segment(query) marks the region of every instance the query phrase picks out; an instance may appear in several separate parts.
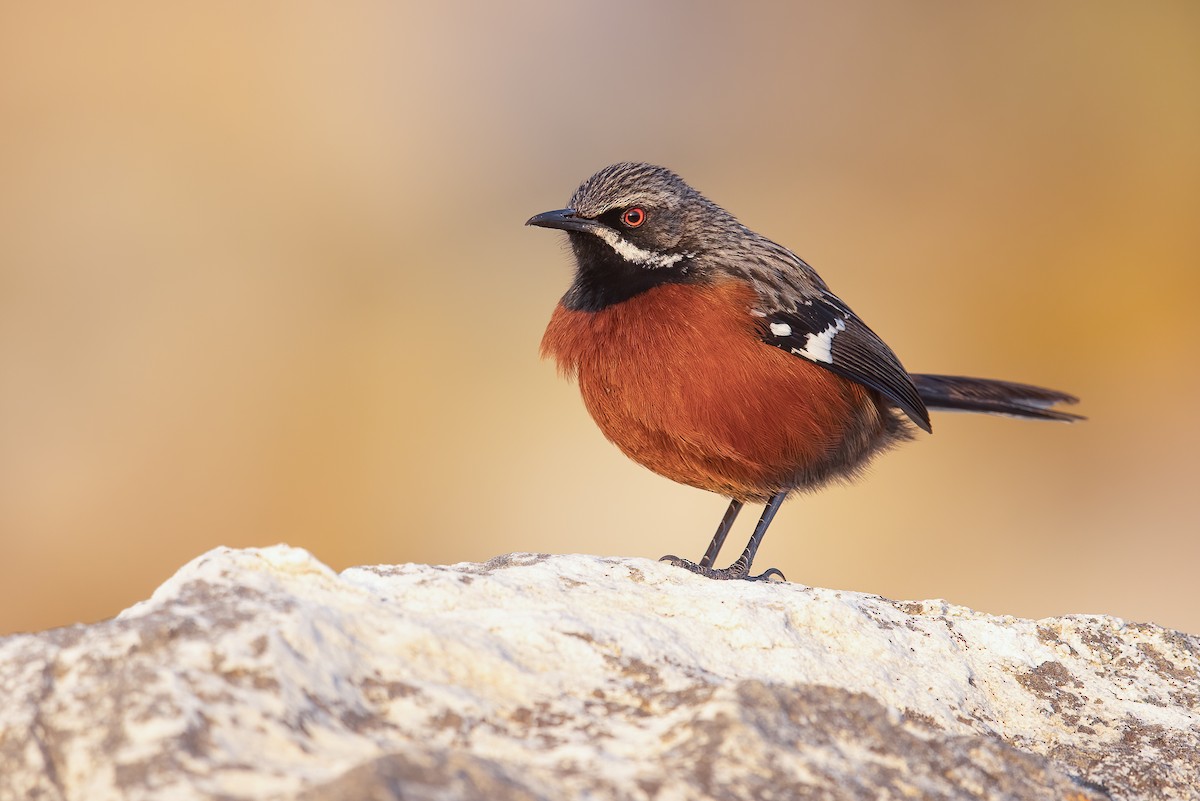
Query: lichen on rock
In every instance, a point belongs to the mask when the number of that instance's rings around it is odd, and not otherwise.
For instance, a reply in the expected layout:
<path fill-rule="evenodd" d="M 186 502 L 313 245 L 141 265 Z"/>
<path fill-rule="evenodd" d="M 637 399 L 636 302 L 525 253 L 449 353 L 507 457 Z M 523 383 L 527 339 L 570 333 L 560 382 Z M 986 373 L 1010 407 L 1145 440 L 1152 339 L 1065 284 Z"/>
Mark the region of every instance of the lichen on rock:
<path fill-rule="evenodd" d="M 280 547 L 245 550 L 217 549 L 189 563 L 150 597 L 111 621 L 0 639 L 0 799 L 356 799 L 771 798 L 1075 799 L 1196 798 L 1200 784 L 1200 638 L 1106 617 L 1068 617 L 1038 621 L 989 616 L 939 601 L 905 602 L 784 583 L 711 582 L 663 564 L 634 559 L 514 554 L 482 564 L 361 567 L 336 574 L 302 550 Z"/>

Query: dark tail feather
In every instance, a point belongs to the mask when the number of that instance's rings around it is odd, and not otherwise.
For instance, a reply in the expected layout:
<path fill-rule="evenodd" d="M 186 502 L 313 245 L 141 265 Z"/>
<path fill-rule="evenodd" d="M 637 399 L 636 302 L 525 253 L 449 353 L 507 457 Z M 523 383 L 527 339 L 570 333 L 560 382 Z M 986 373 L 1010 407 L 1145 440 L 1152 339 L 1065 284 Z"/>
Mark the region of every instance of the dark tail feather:
<path fill-rule="evenodd" d="M 1069 422 L 1086 419 L 1082 416 L 1050 408 L 1060 403 L 1073 404 L 1079 400 L 1070 394 L 1030 385 L 1004 381 L 964 377 L 923 374 L 911 375 L 923 403 L 931 410 L 952 410 L 1005 415 L 1031 419 L 1052 420 Z"/>

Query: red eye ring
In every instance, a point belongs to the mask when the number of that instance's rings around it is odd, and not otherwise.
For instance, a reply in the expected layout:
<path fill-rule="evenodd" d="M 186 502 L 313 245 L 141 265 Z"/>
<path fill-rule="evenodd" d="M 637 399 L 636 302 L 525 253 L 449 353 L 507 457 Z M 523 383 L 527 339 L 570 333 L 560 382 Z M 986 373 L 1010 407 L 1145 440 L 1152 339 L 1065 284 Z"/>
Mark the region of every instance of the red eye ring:
<path fill-rule="evenodd" d="M 632 228 L 637 228 L 646 222 L 647 214 L 641 207 L 632 207 L 623 212 L 621 219 L 622 223 L 627 227 Z"/>

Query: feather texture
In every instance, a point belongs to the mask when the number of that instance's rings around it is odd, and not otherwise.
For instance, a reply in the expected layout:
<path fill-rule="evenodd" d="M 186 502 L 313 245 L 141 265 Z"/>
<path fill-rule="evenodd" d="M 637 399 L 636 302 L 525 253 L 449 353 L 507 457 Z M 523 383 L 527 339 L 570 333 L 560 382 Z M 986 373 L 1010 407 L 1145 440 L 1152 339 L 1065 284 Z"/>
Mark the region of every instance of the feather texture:
<path fill-rule="evenodd" d="M 821 295 L 795 303 L 789 310 L 766 313 L 761 337 L 765 342 L 879 392 L 894 403 L 917 425 L 925 431 L 931 431 L 929 416 L 922 398 L 908 373 L 892 350 L 838 298 L 827 292 Z"/>
<path fill-rule="evenodd" d="M 1062 392 L 1026 384 L 990 379 L 915 373 L 912 377 L 918 391 L 928 408 L 937 410 L 962 411 L 1003 415 L 1021 418 L 1069 422 L 1086 419 L 1082 416 L 1052 408 L 1058 404 L 1075 404 L 1078 400 L 1075 396 Z"/>
<path fill-rule="evenodd" d="M 664 284 L 596 313 L 558 306 L 542 340 L 542 354 L 555 358 L 561 371 L 577 379 L 588 410 L 605 435 L 633 460 L 672 480 L 750 502 L 763 502 L 777 492 L 818 487 L 834 479 L 854 477 L 877 453 L 910 436 L 909 429 L 877 392 L 812 363 L 763 344 L 755 333 L 759 321 L 748 311 L 755 295 L 744 282 L 728 281 L 709 285 Z"/>

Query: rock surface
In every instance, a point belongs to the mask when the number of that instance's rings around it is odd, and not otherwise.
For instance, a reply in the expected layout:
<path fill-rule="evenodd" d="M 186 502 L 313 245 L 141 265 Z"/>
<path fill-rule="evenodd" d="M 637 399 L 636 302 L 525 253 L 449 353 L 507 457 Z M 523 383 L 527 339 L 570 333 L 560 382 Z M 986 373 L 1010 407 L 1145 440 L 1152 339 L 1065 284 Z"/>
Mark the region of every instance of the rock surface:
<path fill-rule="evenodd" d="M 1014 799 L 1199 798 L 1200 789 L 1200 638 L 1105 617 L 1070 617 L 1035 621 L 988 616 L 938 601 L 898 603 L 872 596 L 775 583 L 710 582 L 657 562 L 578 556 L 511 555 L 483 564 L 352 568 L 338 575 L 303 551 L 282 547 L 255 550 L 217 549 L 191 562 L 147 599 L 107 622 L 0 639 L 0 799 L 469 799 Z"/>

